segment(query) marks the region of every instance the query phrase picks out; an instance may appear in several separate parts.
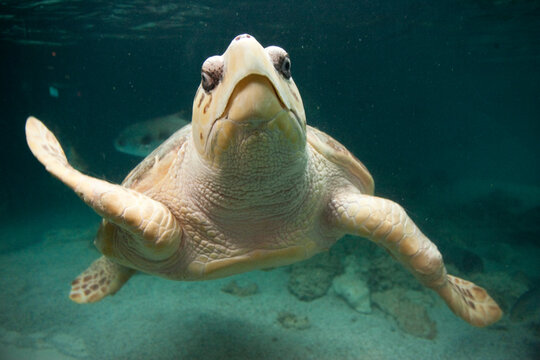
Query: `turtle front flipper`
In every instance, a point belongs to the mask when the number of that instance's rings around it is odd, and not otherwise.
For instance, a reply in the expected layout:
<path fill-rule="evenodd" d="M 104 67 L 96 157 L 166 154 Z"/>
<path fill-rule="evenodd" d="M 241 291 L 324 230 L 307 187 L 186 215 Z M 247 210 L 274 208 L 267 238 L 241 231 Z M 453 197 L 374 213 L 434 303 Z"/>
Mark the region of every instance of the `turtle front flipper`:
<path fill-rule="evenodd" d="M 78 303 L 91 303 L 99 301 L 104 297 L 116 293 L 135 272 L 135 270 L 125 267 L 114 262 L 103 256 L 93 262 L 91 266 L 73 280 L 71 284 L 70 299 Z"/>
<path fill-rule="evenodd" d="M 53 134 L 37 118 L 29 117 L 26 123 L 26 134 L 27 142 L 34 156 L 45 166 L 48 171 L 72 189 L 90 206 L 101 216 L 128 232 L 131 236 L 133 242 L 129 244 L 129 251 L 147 260 L 157 261 L 169 258 L 175 254 L 180 246 L 182 231 L 175 217 L 166 206 L 137 191 L 85 175 L 70 166 L 59 143 Z M 115 254 L 121 257 L 122 254 Z"/>
<path fill-rule="evenodd" d="M 480 327 L 489 325 L 499 320 L 503 313 L 496 303 L 487 293 L 484 289 L 472 283 L 447 274 L 442 257 L 436 246 L 423 234 L 408 216 L 401 206 L 389 200 L 368 195 L 354 194 L 342 194 L 332 201 L 330 205 L 330 215 L 336 226 L 346 232 L 368 238 L 386 249 L 399 261 L 424 285 L 436 291 L 443 299 L 454 313 L 472 325 Z"/>

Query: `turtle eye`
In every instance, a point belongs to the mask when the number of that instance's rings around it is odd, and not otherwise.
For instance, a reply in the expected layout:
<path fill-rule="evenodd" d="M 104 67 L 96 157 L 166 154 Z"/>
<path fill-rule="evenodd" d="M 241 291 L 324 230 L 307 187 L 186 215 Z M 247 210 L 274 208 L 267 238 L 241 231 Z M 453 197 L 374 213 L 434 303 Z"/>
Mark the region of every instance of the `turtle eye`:
<path fill-rule="evenodd" d="M 210 92 L 212 90 L 218 85 L 221 80 L 223 72 L 223 61 L 221 56 L 212 56 L 205 61 L 202 66 L 201 73 L 201 86 L 206 92 Z"/>
<path fill-rule="evenodd" d="M 202 73 L 201 71 L 201 84 L 204 90 L 207 92 L 211 91 L 216 85 L 216 83 L 211 76 L 203 71 Z"/>
<path fill-rule="evenodd" d="M 270 46 L 265 49 L 271 60 L 273 64 L 275 69 L 287 80 L 291 78 L 291 61 L 287 52 L 283 49 L 279 47 L 275 46 Z"/>
<path fill-rule="evenodd" d="M 289 57 L 287 56 L 288 57 L 284 57 L 281 63 L 280 70 L 281 74 L 287 79 L 289 79 L 291 76 L 291 61 Z"/>

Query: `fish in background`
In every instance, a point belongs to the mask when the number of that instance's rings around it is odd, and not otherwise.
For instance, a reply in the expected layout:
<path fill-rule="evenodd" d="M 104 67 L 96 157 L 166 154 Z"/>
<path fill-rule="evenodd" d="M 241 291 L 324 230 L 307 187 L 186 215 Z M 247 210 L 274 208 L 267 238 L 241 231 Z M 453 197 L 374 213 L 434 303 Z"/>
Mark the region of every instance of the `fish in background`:
<path fill-rule="evenodd" d="M 144 157 L 151 153 L 156 148 L 178 130 L 190 122 L 185 119 L 184 112 L 175 113 L 145 121 L 135 123 L 123 129 L 114 141 L 114 145 L 117 151 L 136 156 Z"/>

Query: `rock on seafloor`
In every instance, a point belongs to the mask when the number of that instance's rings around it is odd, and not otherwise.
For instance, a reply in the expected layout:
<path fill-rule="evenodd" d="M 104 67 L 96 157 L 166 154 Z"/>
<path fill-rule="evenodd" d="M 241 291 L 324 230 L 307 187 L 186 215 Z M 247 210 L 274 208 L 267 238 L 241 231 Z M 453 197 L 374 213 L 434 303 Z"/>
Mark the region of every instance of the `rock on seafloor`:
<path fill-rule="evenodd" d="M 288 312 L 280 312 L 277 319 L 281 326 L 288 329 L 303 330 L 307 329 L 311 327 L 309 320 L 306 316 L 298 316 L 295 314 Z"/>
<path fill-rule="evenodd" d="M 292 265 L 290 268 L 290 275 L 288 285 L 288 291 L 302 301 L 310 301 L 323 296 L 327 293 L 332 283 L 333 278 L 337 275 L 343 272 L 343 267 L 338 256 L 330 252 L 317 255 L 306 261 Z"/>
<path fill-rule="evenodd" d="M 347 263 L 344 274 L 335 277 L 333 281 L 333 289 L 336 294 L 337 295 L 344 299 L 349 306 L 358 312 L 366 314 L 371 313 L 371 308 L 370 291 L 367 282 L 364 280 L 358 264 L 355 260 L 355 256 L 348 256 L 345 263 Z"/>
<path fill-rule="evenodd" d="M 426 310 L 432 300 L 429 296 L 417 291 L 407 290 L 400 287 L 395 288 L 372 294 L 372 301 L 384 312 L 391 316 L 396 322 L 398 327 L 403 331 L 414 336 L 431 340 L 435 338 L 437 334 L 437 329 L 436 324 L 430 317 Z"/>
<path fill-rule="evenodd" d="M 239 285 L 234 279 L 221 288 L 221 291 L 235 296 L 244 297 L 253 295 L 258 293 L 259 289 L 257 283 L 248 283 L 244 285 Z"/>

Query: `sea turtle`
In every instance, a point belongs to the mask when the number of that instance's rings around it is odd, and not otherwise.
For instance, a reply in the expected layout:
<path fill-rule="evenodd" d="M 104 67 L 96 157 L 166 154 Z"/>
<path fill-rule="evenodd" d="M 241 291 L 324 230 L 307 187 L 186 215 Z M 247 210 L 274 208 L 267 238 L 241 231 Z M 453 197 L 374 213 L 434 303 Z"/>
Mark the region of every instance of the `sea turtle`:
<path fill-rule="evenodd" d="M 291 62 L 288 53 L 276 46 L 264 48 L 251 36 L 246 34 L 235 37 L 223 55 L 210 57 L 202 64 L 201 83 L 195 95 L 191 123 L 175 133 L 128 174 L 121 186 L 82 174 L 69 165 L 60 145 L 52 133 L 37 118 L 29 117 L 26 124 L 27 142 L 32 152 L 47 170 L 71 188 L 103 218 L 94 243 L 103 255 L 72 282 L 70 298 L 79 303 L 94 302 L 116 292 L 137 271 L 177 280 L 199 280 L 219 278 L 252 270 L 280 266 L 306 259 L 328 248 L 346 233 L 368 238 L 386 249 L 422 283 L 439 294 L 454 313 L 473 325 L 486 326 L 498 320 L 503 312 L 482 287 L 448 274 L 438 249 L 416 226 L 401 206 L 392 201 L 374 196 L 374 184 L 368 169 L 343 146 L 328 135 L 307 125 L 302 100 L 291 75 Z"/>

